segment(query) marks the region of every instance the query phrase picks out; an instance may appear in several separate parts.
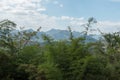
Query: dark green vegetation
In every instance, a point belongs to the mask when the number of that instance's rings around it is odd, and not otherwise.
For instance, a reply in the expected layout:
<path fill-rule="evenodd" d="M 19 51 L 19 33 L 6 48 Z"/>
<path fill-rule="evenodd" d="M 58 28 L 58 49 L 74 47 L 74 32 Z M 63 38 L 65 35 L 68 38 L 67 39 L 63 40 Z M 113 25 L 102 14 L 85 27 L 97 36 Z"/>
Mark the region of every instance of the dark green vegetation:
<path fill-rule="evenodd" d="M 43 34 L 43 38 L 46 44 L 42 45 L 37 43 L 32 43 L 31 39 L 32 35 L 33 37 L 39 29 L 35 32 L 30 33 L 26 32 L 20 32 L 16 35 L 12 35 L 10 32 L 15 29 L 16 24 L 13 23 L 9 21 L 1 23 L 0 26 L 0 76 L 0 80 L 120 80 L 120 34 L 118 33 L 108 34 L 100 33 L 103 35 L 103 39 L 96 42 L 91 42 L 87 43 L 85 42 L 88 30 L 89 30 L 90 26 L 95 22 L 93 18 L 90 18 L 85 26 L 86 30 L 84 32 L 84 36 L 82 37 L 77 38 L 73 38 L 73 36 L 70 28 L 69 27 L 70 36 L 69 40 L 59 41 L 54 41 L 51 37 L 44 35 Z"/>

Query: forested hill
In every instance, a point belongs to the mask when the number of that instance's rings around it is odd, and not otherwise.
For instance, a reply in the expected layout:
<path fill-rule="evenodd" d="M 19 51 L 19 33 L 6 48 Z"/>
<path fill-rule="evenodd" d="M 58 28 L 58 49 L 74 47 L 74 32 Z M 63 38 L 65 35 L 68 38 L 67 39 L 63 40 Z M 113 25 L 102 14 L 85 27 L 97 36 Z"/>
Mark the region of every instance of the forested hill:
<path fill-rule="evenodd" d="M 34 37 L 36 34 L 40 33 L 39 30 L 35 31 L 30 30 L 28 31 L 21 31 L 16 34 L 16 35 L 12 34 L 11 35 L 11 31 L 15 31 L 14 33 L 16 33 L 16 28 L 16 24 L 8 20 L 1 23 L 0 26 L 0 80 L 120 80 L 120 33 L 116 32 L 116 33 L 109 34 L 101 33 L 102 35 L 102 41 L 101 39 L 97 41 L 93 42 L 90 42 L 86 43 L 86 39 L 87 39 L 89 26 L 93 24 L 93 19 L 90 19 L 87 24 L 87 28 L 84 34 L 84 36 L 75 38 L 70 28 L 69 29 L 69 39 L 67 40 L 60 40 L 56 41 L 47 35 L 42 35 L 43 40 L 47 43 L 43 46 L 42 47 L 41 43 L 36 43 L 32 45 L 28 45 Z M 50 33 L 54 35 L 54 30 L 52 30 L 45 33 L 51 34 Z M 57 35 L 59 31 L 55 30 L 56 32 L 55 34 Z M 60 29 L 60 33 L 61 35 L 61 31 Z M 66 35 L 66 31 L 62 31 L 65 32 Z M 69 44 L 67 43 L 69 40 Z"/>

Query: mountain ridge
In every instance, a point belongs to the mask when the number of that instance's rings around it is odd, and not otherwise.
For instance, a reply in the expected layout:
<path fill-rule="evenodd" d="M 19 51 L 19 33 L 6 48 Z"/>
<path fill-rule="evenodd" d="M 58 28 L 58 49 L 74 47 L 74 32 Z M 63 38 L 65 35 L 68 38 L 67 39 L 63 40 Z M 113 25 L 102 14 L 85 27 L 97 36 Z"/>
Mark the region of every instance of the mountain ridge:
<path fill-rule="evenodd" d="M 43 33 L 44 34 L 49 36 L 53 38 L 55 40 L 68 40 L 70 35 L 70 32 L 67 30 L 53 29 L 47 31 L 46 32 L 44 31 L 38 31 L 36 35 L 39 39 L 37 39 L 34 37 L 31 39 L 34 41 L 43 42 L 44 40 L 42 38 Z M 86 42 L 93 42 L 99 40 L 97 38 L 100 36 L 94 35 L 87 35 L 86 38 L 87 36 L 86 40 L 87 38 Z M 81 33 L 76 31 L 72 31 L 74 38 L 82 37 L 84 35 L 82 34 Z M 30 32 L 34 32 L 34 30 L 32 29 L 27 29 L 23 31 Z M 15 33 L 16 32 L 18 31 L 14 31 L 14 35 Z M 98 37 L 96 37 L 96 36 L 97 36 Z"/>

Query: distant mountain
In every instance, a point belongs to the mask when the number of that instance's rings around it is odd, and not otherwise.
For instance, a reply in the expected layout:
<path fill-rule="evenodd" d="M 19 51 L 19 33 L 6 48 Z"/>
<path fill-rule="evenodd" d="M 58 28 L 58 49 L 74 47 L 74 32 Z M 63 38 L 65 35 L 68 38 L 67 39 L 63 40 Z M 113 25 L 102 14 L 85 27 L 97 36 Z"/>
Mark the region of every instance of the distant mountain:
<path fill-rule="evenodd" d="M 44 32 L 37 32 L 36 36 L 40 39 L 38 39 L 35 37 L 32 38 L 33 41 L 43 42 L 42 35 L 43 34 L 45 34 L 51 37 L 55 40 L 65 40 L 69 39 L 70 33 L 70 32 L 66 30 L 52 29 L 51 30 Z M 87 38 L 86 42 L 93 42 L 98 40 L 96 39 L 100 36 L 96 35 L 88 35 Z M 73 31 L 73 34 L 74 38 L 80 37 L 83 36 L 80 32 Z M 28 32 L 32 32 L 35 30 L 29 29 L 24 31 Z M 18 31 L 13 31 L 14 33 Z"/>
<path fill-rule="evenodd" d="M 70 32 L 66 30 L 52 29 L 46 32 L 45 33 L 50 36 L 56 40 L 64 40 L 69 39 L 70 33 Z M 95 37 L 93 35 L 89 35 L 85 37 L 87 38 L 86 42 L 93 42 L 98 40 L 96 39 L 95 38 L 97 37 L 93 38 Z M 83 36 L 84 35 L 79 32 L 75 31 L 72 32 L 74 37 L 75 38 Z M 96 36 L 98 35 L 94 35 Z"/>
<path fill-rule="evenodd" d="M 60 40 L 69 39 L 69 35 L 70 35 L 68 31 L 66 30 L 60 30 L 56 29 L 52 29 L 46 32 L 46 34 L 50 36 L 56 40 Z"/>
<path fill-rule="evenodd" d="M 56 40 L 58 40 L 61 39 L 59 40 L 64 39 L 62 40 L 66 39 L 69 39 L 70 33 L 69 31 L 65 30 L 53 29 L 50 30 L 45 33 L 52 37 Z M 76 39 L 76 37 L 80 37 L 81 35 L 79 32 L 73 31 L 73 35 Z"/>

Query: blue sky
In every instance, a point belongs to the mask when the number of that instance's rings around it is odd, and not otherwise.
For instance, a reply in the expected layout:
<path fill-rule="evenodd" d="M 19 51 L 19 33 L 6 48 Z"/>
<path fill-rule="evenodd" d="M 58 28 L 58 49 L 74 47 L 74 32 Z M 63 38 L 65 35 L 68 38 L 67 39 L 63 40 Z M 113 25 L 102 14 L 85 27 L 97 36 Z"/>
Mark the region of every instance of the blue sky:
<path fill-rule="evenodd" d="M 98 19 L 103 20 L 107 20 L 118 21 L 120 20 L 119 16 L 120 18 L 120 0 L 58 0 L 59 3 L 63 4 L 63 8 L 61 8 L 56 5 L 50 4 L 45 6 L 47 7 L 45 8 L 49 9 L 45 12 L 43 12 L 51 16 L 64 16 L 62 15 L 66 16 L 79 17 L 83 17 L 88 18 L 92 16 Z"/>
<path fill-rule="evenodd" d="M 86 23 L 88 18 L 91 17 L 92 17 L 96 18 L 98 22 L 93 28 L 98 28 L 104 32 L 114 32 L 120 30 L 120 0 L 0 0 L 0 20 L 7 19 L 9 19 L 13 21 L 19 25 L 17 26 L 23 26 L 21 27 L 36 29 L 40 26 L 41 26 L 43 31 L 45 31 L 49 30 L 53 28 L 60 29 L 67 29 L 67 26 L 71 26 L 72 29 L 78 31 L 80 31 L 84 29 L 80 26 Z"/>

